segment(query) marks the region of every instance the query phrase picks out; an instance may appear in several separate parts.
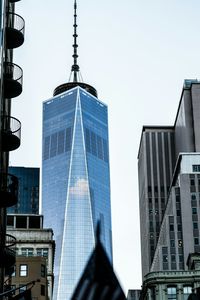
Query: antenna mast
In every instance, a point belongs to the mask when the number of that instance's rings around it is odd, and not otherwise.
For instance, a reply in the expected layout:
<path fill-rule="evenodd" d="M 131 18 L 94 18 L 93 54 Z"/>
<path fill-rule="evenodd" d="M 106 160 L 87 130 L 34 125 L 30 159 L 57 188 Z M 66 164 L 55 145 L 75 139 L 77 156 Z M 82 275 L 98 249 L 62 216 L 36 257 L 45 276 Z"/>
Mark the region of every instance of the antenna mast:
<path fill-rule="evenodd" d="M 78 81 L 79 65 L 77 63 L 78 54 L 77 53 L 78 44 L 77 43 L 77 36 L 78 38 L 77 31 L 77 26 L 78 26 L 76 22 L 77 20 L 77 15 L 76 11 L 77 9 L 77 5 L 76 0 L 74 2 L 74 23 L 73 28 L 74 26 L 74 31 L 73 38 L 74 36 L 74 41 L 73 45 L 74 51 L 72 56 L 74 60 L 73 63 L 71 70 L 73 73 L 73 82 L 77 82 Z"/>

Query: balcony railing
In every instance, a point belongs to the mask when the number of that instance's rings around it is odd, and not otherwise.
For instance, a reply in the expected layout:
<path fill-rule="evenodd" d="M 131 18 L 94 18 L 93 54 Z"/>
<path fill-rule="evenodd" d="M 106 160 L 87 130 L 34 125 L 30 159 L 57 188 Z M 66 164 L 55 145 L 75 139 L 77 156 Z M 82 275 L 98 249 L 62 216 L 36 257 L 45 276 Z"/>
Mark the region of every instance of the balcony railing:
<path fill-rule="evenodd" d="M 7 207 L 9 207 L 17 204 L 18 198 L 18 179 L 16 176 L 6 173 L 0 173 L 0 208 Z"/>
<path fill-rule="evenodd" d="M 23 18 L 19 15 L 14 13 L 9 12 L 8 14 L 7 12 L 7 20 L 5 34 L 6 32 L 6 46 L 9 50 L 10 49 L 16 48 L 20 46 L 24 43 L 24 38 L 25 22 Z"/>
<path fill-rule="evenodd" d="M 16 97 L 20 95 L 22 91 L 23 72 L 20 66 L 10 62 L 6 62 L 4 65 L 4 94 L 5 98 L 12 98 Z"/>
<path fill-rule="evenodd" d="M 15 264 L 16 252 L 16 239 L 14 236 L 7 234 L 6 233 L 5 240 L 5 248 L 4 246 L 0 246 L 0 267 L 4 267 L 7 268 L 12 266 Z"/>
<path fill-rule="evenodd" d="M 13 117 L 7 116 L 3 116 L 2 121 L 2 151 L 6 152 L 10 151 L 15 150 L 20 146 L 21 132 L 21 124 L 19 120 Z"/>

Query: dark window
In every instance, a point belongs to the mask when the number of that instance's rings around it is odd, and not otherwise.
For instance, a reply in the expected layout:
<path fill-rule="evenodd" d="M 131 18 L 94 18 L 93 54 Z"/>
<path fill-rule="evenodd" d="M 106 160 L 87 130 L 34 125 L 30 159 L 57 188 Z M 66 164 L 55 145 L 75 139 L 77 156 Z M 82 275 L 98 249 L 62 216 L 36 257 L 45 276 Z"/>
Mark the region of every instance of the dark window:
<path fill-rule="evenodd" d="M 183 225 L 179 224 L 177 226 L 178 231 L 182 231 L 182 226 Z"/>
<path fill-rule="evenodd" d="M 72 128 L 70 127 L 66 129 L 66 136 L 65 147 L 65 151 L 67 152 L 71 150 L 72 136 Z"/>
<path fill-rule="evenodd" d="M 85 132 L 86 142 L 86 151 L 91 152 L 90 137 L 90 133 L 89 129 L 86 128 Z"/>
<path fill-rule="evenodd" d="M 103 159 L 103 151 L 102 138 L 99 136 L 97 136 L 97 146 L 98 158 Z"/>
<path fill-rule="evenodd" d="M 9 216 L 8 214 L 7 219 L 7 226 L 10 227 L 14 227 L 14 217 L 13 216 Z"/>
<path fill-rule="evenodd" d="M 181 211 L 179 210 L 176 211 L 177 216 L 180 216 L 181 215 Z"/>
<path fill-rule="evenodd" d="M 64 130 L 63 130 L 59 132 L 58 133 L 58 154 L 60 154 L 64 152 Z"/>
<path fill-rule="evenodd" d="M 194 244 L 197 245 L 199 244 L 199 238 L 194 238 Z"/>
<path fill-rule="evenodd" d="M 192 209 L 192 214 L 197 214 L 197 209 L 198 208 L 194 207 Z"/>
<path fill-rule="evenodd" d="M 51 135 L 51 142 L 50 153 L 50 157 L 52 157 L 56 156 L 57 152 L 57 145 L 58 135 L 59 134 L 55 133 Z"/>
<path fill-rule="evenodd" d="M 27 228 L 27 218 L 24 216 L 16 216 L 16 228 Z"/>
<path fill-rule="evenodd" d="M 196 194 L 191 194 L 191 200 L 196 200 Z"/>
<path fill-rule="evenodd" d="M 167 255 L 163 255 L 163 262 L 168 262 L 168 256 Z"/>
<path fill-rule="evenodd" d="M 41 283 L 41 295 L 44 296 L 45 296 L 45 285 L 42 285 Z"/>
<path fill-rule="evenodd" d="M 172 224 L 170 224 L 170 231 L 174 231 L 174 225 Z"/>
<path fill-rule="evenodd" d="M 171 262 L 176 262 L 176 256 L 175 255 L 171 255 Z"/>
<path fill-rule="evenodd" d="M 193 179 L 190 180 L 190 185 L 193 186 L 195 185 L 195 180 Z"/>
<path fill-rule="evenodd" d="M 175 240 L 172 240 L 171 238 L 170 243 L 170 247 L 175 247 Z"/>
<path fill-rule="evenodd" d="M 180 195 L 176 195 L 176 202 L 178 202 L 179 204 L 180 200 Z"/>
<path fill-rule="evenodd" d="M 45 277 L 46 275 L 46 266 L 42 264 L 41 267 L 41 277 Z"/>
<path fill-rule="evenodd" d="M 93 132 L 91 132 L 91 150 L 92 154 L 96 156 L 97 154 L 97 147 L 96 138 L 96 134 Z"/>
<path fill-rule="evenodd" d="M 40 218 L 36 216 L 29 216 L 29 228 L 36 228 L 34 229 L 40 228 Z"/>
<path fill-rule="evenodd" d="M 192 165 L 193 171 L 194 172 L 200 172 L 200 165 Z"/>
<path fill-rule="evenodd" d="M 193 222 L 193 229 L 198 229 L 198 222 Z"/>

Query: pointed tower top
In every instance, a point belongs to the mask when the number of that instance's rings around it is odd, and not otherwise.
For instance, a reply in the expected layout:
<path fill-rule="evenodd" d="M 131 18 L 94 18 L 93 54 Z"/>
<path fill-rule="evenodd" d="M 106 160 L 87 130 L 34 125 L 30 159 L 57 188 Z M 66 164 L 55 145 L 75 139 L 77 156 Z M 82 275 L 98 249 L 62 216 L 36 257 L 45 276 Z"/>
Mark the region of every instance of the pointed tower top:
<path fill-rule="evenodd" d="M 74 60 L 73 63 L 71 70 L 73 74 L 73 82 L 77 82 L 78 80 L 79 65 L 77 64 L 77 60 L 78 56 L 77 51 L 78 46 L 77 41 L 77 36 L 78 38 L 77 31 L 77 5 L 76 0 L 74 2 L 74 23 L 73 28 L 74 26 L 74 31 L 73 35 L 74 41 L 73 47 L 74 51 L 72 56 Z"/>
<path fill-rule="evenodd" d="M 73 43 L 73 56 L 72 54 L 73 60 L 73 64 L 71 68 L 71 72 L 70 79 L 72 74 L 73 76 L 73 80 L 70 82 L 60 85 L 54 90 L 53 95 L 54 96 L 58 95 L 77 86 L 79 86 L 84 89 L 91 94 L 96 97 L 97 97 L 97 92 L 95 88 L 88 84 L 83 82 L 79 82 L 78 79 L 79 76 L 81 79 L 80 73 L 80 69 L 78 64 L 77 63 L 78 54 L 77 51 L 78 46 L 77 41 L 77 36 L 78 38 L 77 31 L 77 2 L 78 1 L 74 0 L 74 21 L 73 28 L 74 26 L 73 38 L 74 42 Z"/>

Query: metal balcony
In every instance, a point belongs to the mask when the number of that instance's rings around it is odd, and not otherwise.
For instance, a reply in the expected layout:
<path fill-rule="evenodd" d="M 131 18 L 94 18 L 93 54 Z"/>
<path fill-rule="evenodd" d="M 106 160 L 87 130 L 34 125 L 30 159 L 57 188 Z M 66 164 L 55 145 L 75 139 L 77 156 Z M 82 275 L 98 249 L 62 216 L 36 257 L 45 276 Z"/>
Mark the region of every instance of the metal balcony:
<path fill-rule="evenodd" d="M 17 204 L 18 200 L 18 179 L 16 176 L 6 173 L 0 173 L 0 208 L 10 207 Z"/>
<path fill-rule="evenodd" d="M 4 62 L 4 77 L 3 75 L 4 83 L 4 97 L 9 99 L 12 98 L 19 96 L 21 94 L 22 90 L 23 71 L 22 70 L 19 66 L 15 64 L 10 62 L 6 62 L 5 64 Z"/>
<path fill-rule="evenodd" d="M 13 117 L 7 116 L 3 116 L 2 119 L 2 151 L 6 152 L 15 150 L 20 146 L 21 132 L 21 124 L 19 120 Z"/>
<path fill-rule="evenodd" d="M 7 234 L 6 233 L 5 240 L 5 246 L 0 246 L 0 267 L 8 268 L 14 265 L 15 264 L 16 256 L 16 239 L 14 236 Z"/>
<path fill-rule="evenodd" d="M 9 13 L 11 12 L 7 13 L 7 19 L 5 31 L 6 37 L 6 46 L 9 50 L 10 49 L 16 48 L 20 46 L 24 43 L 24 36 L 25 22 L 23 18 L 19 15 L 14 13 Z"/>

